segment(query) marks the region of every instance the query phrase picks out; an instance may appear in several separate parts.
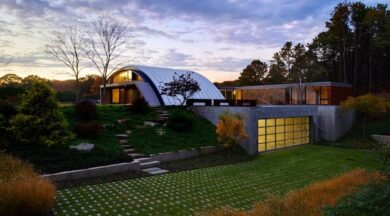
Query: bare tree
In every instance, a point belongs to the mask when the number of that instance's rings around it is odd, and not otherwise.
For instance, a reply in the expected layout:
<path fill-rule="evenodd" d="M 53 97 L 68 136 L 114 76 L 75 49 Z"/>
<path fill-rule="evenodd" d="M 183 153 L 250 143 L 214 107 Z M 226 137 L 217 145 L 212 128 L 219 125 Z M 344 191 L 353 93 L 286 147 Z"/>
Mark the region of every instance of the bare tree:
<path fill-rule="evenodd" d="M 106 91 L 106 87 L 109 77 L 115 70 L 119 68 L 120 64 L 116 62 L 117 58 L 127 51 L 131 48 L 131 40 L 130 30 L 127 25 L 111 17 L 106 15 L 101 15 L 97 20 L 94 25 L 92 30 L 87 33 L 89 41 L 89 46 L 85 53 L 92 63 L 97 69 L 103 79 L 103 98 L 105 97 Z"/>
<path fill-rule="evenodd" d="M 76 78 L 75 79 L 76 102 L 80 101 L 79 100 L 79 82 L 80 74 L 83 68 L 81 64 L 86 55 L 84 51 L 85 49 L 85 39 L 82 32 L 81 33 L 77 27 L 66 26 L 63 31 L 54 31 L 49 45 L 46 47 L 48 52 L 56 59 L 64 64 L 71 69 L 70 75 Z"/>

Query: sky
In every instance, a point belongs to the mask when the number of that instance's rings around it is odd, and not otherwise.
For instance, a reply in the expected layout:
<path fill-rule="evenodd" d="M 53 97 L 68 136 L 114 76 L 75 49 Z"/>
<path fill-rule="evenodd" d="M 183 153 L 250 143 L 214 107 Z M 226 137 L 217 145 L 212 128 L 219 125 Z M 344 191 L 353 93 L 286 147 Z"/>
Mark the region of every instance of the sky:
<path fill-rule="evenodd" d="M 341 1 L 327 0 L 173 0 L 0 0 L 0 76 L 9 73 L 14 73 L 22 77 L 32 74 L 51 79 L 70 79 L 69 70 L 44 50 L 53 31 L 60 30 L 65 26 L 87 26 L 103 13 L 121 21 L 127 24 L 131 30 L 133 48 L 121 56 L 118 63 L 174 68 L 191 70 L 201 73 L 212 81 L 234 80 L 238 77 L 240 72 L 254 59 L 259 59 L 268 63 L 273 54 L 279 50 L 287 40 L 296 43 L 308 43 L 320 32 L 325 30 L 325 23 L 330 17 L 332 10 Z M 82 71 L 82 75 L 99 73 L 91 65 Z M 361 1 L 369 5 L 389 2 L 381 0 L 373 1 Z"/>

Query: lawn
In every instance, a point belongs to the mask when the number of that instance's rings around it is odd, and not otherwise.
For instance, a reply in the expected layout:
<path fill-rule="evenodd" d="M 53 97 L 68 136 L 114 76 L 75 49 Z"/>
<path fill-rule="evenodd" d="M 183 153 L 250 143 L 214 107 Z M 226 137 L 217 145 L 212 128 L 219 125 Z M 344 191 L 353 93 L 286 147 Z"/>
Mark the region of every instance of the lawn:
<path fill-rule="evenodd" d="M 193 170 L 157 176 L 115 182 L 60 190 L 58 193 L 57 202 L 53 210 L 53 215 L 83 215 L 87 214 L 98 215 L 188 215 L 194 212 L 225 206 L 236 208 L 249 209 L 253 204 L 262 200 L 269 194 L 284 194 L 289 190 L 302 187 L 312 182 L 328 178 L 356 167 L 362 167 L 370 169 L 380 168 L 381 164 L 377 161 L 375 153 L 368 151 L 364 151 L 313 145 L 306 145 L 283 151 L 274 152 L 258 156 L 253 160 L 247 162 Z"/>
<path fill-rule="evenodd" d="M 123 148 L 118 142 L 116 135 L 125 133 L 126 129 L 133 131 L 129 136 L 129 144 L 133 146 L 138 152 L 147 154 L 161 152 L 195 148 L 203 146 L 216 145 L 215 127 L 208 121 L 199 117 L 195 118 L 193 129 L 188 132 L 176 132 L 161 125 L 150 127 L 144 126 L 144 121 L 149 121 L 157 118 L 157 113 L 152 109 L 146 114 L 136 114 L 129 111 L 128 106 L 114 105 L 97 106 L 98 112 L 98 117 L 97 121 L 103 125 L 107 125 L 95 139 L 83 139 L 77 137 L 70 142 L 65 146 L 54 146 L 52 147 L 19 145 L 14 143 L 8 147 L 7 152 L 13 155 L 33 163 L 36 169 L 44 173 L 50 173 L 68 170 L 77 169 L 122 162 L 133 160 L 123 152 Z M 75 115 L 73 106 L 67 104 L 60 107 L 61 110 L 68 122 L 69 129 L 72 130 L 74 125 L 80 121 Z M 95 144 L 95 149 L 90 153 L 87 154 L 68 149 L 70 145 L 77 145 L 81 143 L 90 143 Z M 166 133 L 161 136 L 156 133 L 157 128 L 163 129 Z M 127 123 L 121 124 L 117 123 L 117 119 L 125 119 Z M 167 110 L 172 112 L 172 109 Z"/>
<path fill-rule="evenodd" d="M 128 127 L 133 131 L 129 137 L 129 144 L 139 152 L 146 154 L 174 151 L 196 148 L 207 146 L 215 145 L 217 141 L 215 130 L 215 126 L 205 119 L 195 115 L 189 111 L 187 111 L 189 115 L 193 115 L 195 119 L 191 130 L 178 132 L 162 125 L 161 124 L 153 127 L 142 127 L 142 124 L 133 124 L 133 122 L 129 122 Z M 160 135 L 155 131 L 159 129 L 165 131 L 165 135 Z M 176 109 L 167 107 L 167 111 L 171 114 Z"/>

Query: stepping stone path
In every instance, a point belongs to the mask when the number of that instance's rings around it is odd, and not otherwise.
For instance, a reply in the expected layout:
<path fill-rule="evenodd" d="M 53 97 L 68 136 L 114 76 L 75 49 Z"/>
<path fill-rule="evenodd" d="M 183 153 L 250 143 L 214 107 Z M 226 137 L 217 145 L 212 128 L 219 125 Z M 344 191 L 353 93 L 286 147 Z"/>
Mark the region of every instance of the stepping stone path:
<path fill-rule="evenodd" d="M 116 137 L 118 138 L 118 142 L 123 146 L 124 151 L 128 156 L 132 157 L 134 162 L 138 162 L 140 163 L 140 167 L 142 171 L 148 173 L 152 175 L 164 174 L 169 172 L 168 170 L 162 169 L 158 167 L 160 165 L 160 161 L 156 160 L 154 160 L 148 156 L 140 153 L 137 153 L 135 149 L 130 145 L 128 143 L 128 138 L 130 133 L 131 135 L 131 130 L 127 130 L 124 134 L 117 134 Z M 121 121 L 119 119 L 118 121 L 119 125 Z"/>
<path fill-rule="evenodd" d="M 164 108 L 160 107 L 157 107 L 153 109 L 157 112 L 158 116 L 157 119 L 154 120 L 155 122 L 162 123 L 162 124 L 166 122 L 168 120 L 169 116 L 169 115 L 168 111 Z"/>

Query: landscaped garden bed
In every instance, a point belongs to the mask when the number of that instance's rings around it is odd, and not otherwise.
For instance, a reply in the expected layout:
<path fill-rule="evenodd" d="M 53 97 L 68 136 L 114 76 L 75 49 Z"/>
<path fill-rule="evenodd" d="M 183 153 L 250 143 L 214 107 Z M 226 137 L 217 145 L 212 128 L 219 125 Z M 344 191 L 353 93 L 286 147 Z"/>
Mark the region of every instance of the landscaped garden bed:
<path fill-rule="evenodd" d="M 187 215 L 211 209 L 227 206 L 232 208 L 249 209 L 256 203 L 264 199 L 270 194 L 282 195 L 293 189 L 302 187 L 312 182 L 329 178 L 357 167 L 361 167 L 369 169 L 378 169 L 383 165 L 378 161 L 375 152 L 310 145 L 306 145 L 285 151 L 275 152 L 269 154 L 258 156 L 253 160 L 240 163 L 193 170 L 157 176 L 115 182 L 103 184 L 60 190 L 58 194 L 57 203 L 53 211 L 53 215 L 79 214 L 138 215 L 146 215 L 150 214 L 161 215 Z"/>
<path fill-rule="evenodd" d="M 44 173 L 51 173 L 76 169 L 80 169 L 122 162 L 128 162 L 133 160 L 123 152 L 123 147 L 118 142 L 116 135 L 131 131 L 129 135 L 128 142 L 140 153 L 146 154 L 197 148 L 216 144 L 215 127 L 208 121 L 195 116 L 189 111 L 183 111 L 193 116 L 194 120 L 193 125 L 190 131 L 179 132 L 160 124 L 153 126 L 145 126 L 145 121 L 150 121 L 156 119 L 158 114 L 151 108 L 146 114 L 139 114 L 131 112 L 128 106 L 122 105 L 97 105 L 97 111 L 98 115 L 95 121 L 99 123 L 102 127 L 96 137 L 90 137 L 81 138 L 78 136 L 65 145 L 53 146 L 41 146 L 37 147 L 13 143 L 8 146 L 7 152 L 31 162 L 39 170 Z M 82 122 L 75 114 L 74 106 L 60 106 L 61 111 L 67 120 L 70 131 Z M 70 149 L 70 146 L 79 144 L 81 143 L 89 143 L 94 144 L 93 151 L 86 153 Z M 156 130 L 164 130 L 164 135 L 157 134 Z M 168 109 L 168 112 L 173 112 L 174 109 Z"/>

